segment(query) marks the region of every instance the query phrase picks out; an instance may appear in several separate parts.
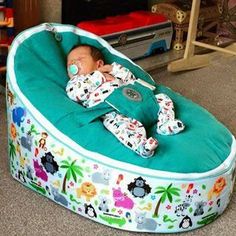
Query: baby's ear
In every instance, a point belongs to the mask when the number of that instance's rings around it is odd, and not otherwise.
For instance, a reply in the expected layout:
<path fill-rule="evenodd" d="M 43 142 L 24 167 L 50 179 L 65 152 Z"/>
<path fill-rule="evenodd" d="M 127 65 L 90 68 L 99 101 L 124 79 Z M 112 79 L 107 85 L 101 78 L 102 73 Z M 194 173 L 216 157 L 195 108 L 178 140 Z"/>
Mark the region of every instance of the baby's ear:
<path fill-rule="evenodd" d="M 99 68 L 103 66 L 104 66 L 104 61 L 100 59 L 100 60 L 97 61 L 97 68 Z"/>

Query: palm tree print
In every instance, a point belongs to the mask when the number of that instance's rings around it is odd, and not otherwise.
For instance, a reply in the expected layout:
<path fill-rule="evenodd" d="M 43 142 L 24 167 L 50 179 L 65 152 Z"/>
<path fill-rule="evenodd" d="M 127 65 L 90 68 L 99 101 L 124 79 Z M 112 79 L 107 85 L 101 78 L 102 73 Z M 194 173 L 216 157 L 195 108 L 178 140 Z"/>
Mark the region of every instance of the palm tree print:
<path fill-rule="evenodd" d="M 16 148 L 13 142 L 13 140 L 10 140 L 9 143 L 9 149 L 10 159 L 11 157 L 14 161 L 14 157 L 16 156 Z"/>
<path fill-rule="evenodd" d="M 72 177 L 75 183 L 76 181 L 77 183 L 77 175 L 80 175 L 78 176 L 83 177 L 83 173 L 81 172 L 82 168 L 80 166 L 76 165 L 75 164 L 76 160 L 75 160 L 70 163 L 66 160 L 63 160 L 61 163 L 63 164 L 59 167 L 61 168 L 66 169 L 66 171 L 63 181 L 62 192 L 66 194 L 66 181 L 69 181 Z"/>
<path fill-rule="evenodd" d="M 154 213 L 154 217 L 158 217 L 159 208 L 161 203 L 163 203 L 168 199 L 171 204 L 173 200 L 173 196 L 180 196 L 179 192 L 180 190 L 179 188 L 173 187 L 172 186 L 172 182 L 167 188 L 160 186 L 161 187 L 156 187 L 156 191 L 155 194 L 161 194 L 161 196 L 158 202 L 157 203 Z"/>

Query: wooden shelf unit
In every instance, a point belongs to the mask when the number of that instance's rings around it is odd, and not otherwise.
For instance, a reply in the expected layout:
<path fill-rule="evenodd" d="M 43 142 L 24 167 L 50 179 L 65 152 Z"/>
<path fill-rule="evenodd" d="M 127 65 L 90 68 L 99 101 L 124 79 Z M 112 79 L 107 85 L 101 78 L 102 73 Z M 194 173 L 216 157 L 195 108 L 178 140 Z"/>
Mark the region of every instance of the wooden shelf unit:
<path fill-rule="evenodd" d="M 232 43 L 229 47 L 223 48 L 209 44 L 197 41 L 196 39 L 197 33 L 198 20 L 199 16 L 200 6 L 201 1 L 199 0 L 193 0 L 192 3 L 190 19 L 187 38 L 186 47 L 184 52 L 184 56 L 182 59 L 171 62 L 168 65 L 168 70 L 172 72 L 177 72 L 179 71 L 195 69 L 203 67 L 209 65 L 210 61 L 210 57 L 209 53 L 201 55 L 197 55 L 195 54 L 195 50 L 196 46 L 216 51 L 218 51 L 229 54 L 234 55 L 236 55 L 236 43 Z"/>

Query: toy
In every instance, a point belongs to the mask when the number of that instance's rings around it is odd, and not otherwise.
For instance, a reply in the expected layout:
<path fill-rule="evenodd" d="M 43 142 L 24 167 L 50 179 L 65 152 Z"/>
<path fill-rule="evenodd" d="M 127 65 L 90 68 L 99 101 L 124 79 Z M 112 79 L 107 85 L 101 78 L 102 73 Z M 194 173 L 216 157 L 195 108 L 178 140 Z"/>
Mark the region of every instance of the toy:
<path fill-rule="evenodd" d="M 0 40 L 0 41 L 1 44 L 5 44 L 10 45 L 14 37 L 14 19 L 13 14 L 12 1 L 8 1 L 10 0 L 6 1 L 1 1 L 0 4 L 0 13 L 3 14 L 4 21 L 0 21 L 0 29 L 2 30 L 6 30 L 6 37 Z"/>
<path fill-rule="evenodd" d="M 3 19 L 0 23 L 1 36 L 0 41 L 0 48 L 3 48 L 7 49 L 7 50 L 1 50 L 0 61 L 0 72 L 5 70 L 6 59 L 8 51 L 9 46 L 10 46 L 14 37 L 14 27 L 13 6 L 13 1 L 11 0 L 3 0 L 1 1 L 0 2 L 0 14 L 3 15 Z"/>

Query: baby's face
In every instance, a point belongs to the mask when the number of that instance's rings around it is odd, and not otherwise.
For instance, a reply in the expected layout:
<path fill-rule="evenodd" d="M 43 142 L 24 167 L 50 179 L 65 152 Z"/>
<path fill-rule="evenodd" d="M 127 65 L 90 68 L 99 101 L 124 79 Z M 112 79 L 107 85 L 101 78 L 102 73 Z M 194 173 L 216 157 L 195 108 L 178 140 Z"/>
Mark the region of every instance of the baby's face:
<path fill-rule="evenodd" d="M 97 69 L 98 69 L 99 65 L 99 62 L 96 61 L 92 58 L 90 48 L 86 46 L 81 46 L 72 50 L 69 54 L 67 58 L 67 62 L 68 74 L 71 80 L 75 75 L 83 75 L 88 74 L 92 72 Z M 76 65 L 74 66 L 70 67 L 72 66 L 70 65 Z M 76 69 L 77 67 L 78 69 L 78 70 Z"/>

